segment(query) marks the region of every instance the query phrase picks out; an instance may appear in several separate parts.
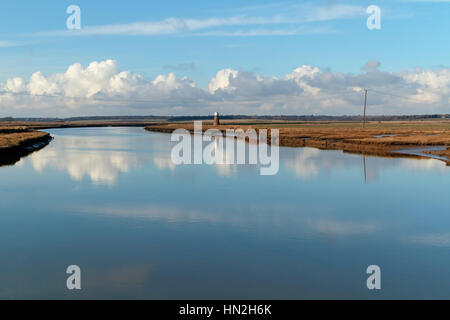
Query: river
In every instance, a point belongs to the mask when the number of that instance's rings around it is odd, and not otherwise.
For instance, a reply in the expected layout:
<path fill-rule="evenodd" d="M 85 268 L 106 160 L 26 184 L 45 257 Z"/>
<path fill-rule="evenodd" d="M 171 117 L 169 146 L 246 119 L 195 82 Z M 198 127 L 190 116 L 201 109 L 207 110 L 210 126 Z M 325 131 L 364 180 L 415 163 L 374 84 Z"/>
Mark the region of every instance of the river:
<path fill-rule="evenodd" d="M 257 165 L 173 165 L 170 156 L 171 148 L 170 135 L 146 132 L 143 128 L 71 128 L 47 130 L 55 138 L 47 147 L 24 158 L 12 166 L 0 167 L 0 298 L 77 299 L 107 298 L 172 299 L 329 299 L 450 298 L 450 168 L 439 160 L 371 157 L 309 148 L 280 148 L 280 170 L 275 176 L 261 176 Z M 68 290 L 66 269 L 70 264 L 81 267 L 82 290 Z M 381 270 L 381 290 L 368 290 L 366 267 L 377 264 Z"/>

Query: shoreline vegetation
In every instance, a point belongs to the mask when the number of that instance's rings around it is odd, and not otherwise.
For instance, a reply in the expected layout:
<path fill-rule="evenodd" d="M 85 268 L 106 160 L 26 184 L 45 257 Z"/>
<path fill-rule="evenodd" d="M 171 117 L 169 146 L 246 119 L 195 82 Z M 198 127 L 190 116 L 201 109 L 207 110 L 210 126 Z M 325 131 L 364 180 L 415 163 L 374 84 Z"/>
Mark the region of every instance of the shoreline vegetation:
<path fill-rule="evenodd" d="M 48 145 L 52 139 L 49 133 L 34 130 L 27 127 L 20 126 L 18 127 L 4 127 L 0 126 L 0 166 L 7 165 L 12 165 L 19 161 L 23 157 Z"/>
<path fill-rule="evenodd" d="M 199 117 L 203 122 L 203 131 L 214 127 L 224 132 L 228 128 L 245 130 L 252 128 L 256 130 L 267 129 L 270 139 L 270 129 L 279 129 L 280 135 L 280 146 L 287 147 L 312 147 L 325 150 L 340 150 L 344 152 L 387 157 L 435 158 L 443 161 L 450 166 L 450 120 L 433 118 L 420 120 L 382 121 L 368 121 L 364 129 L 361 121 L 311 121 L 281 120 L 276 117 L 269 119 L 260 117 L 252 119 L 247 117 L 242 119 L 222 117 L 220 126 L 213 126 L 212 117 Z M 52 139 L 50 134 L 37 130 L 55 128 L 108 127 L 130 126 L 143 127 L 150 132 L 172 133 L 175 129 L 182 128 L 193 133 L 193 122 L 197 118 L 189 117 L 185 120 L 171 121 L 166 119 L 138 117 L 134 118 L 103 118 L 60 120 L 49 119 L 29 120 L 16 120 L 0 121 L 0 165 L 13 164 L 25 156 L 46 146 Z M 401 153 L 404 149 L 417 149 L 421 152 Z"/>
<path fill-rule="evenodd" d="M 213 128 L 219 129 L 224 134 L 227 129 L 240 129 L 246 130 L 253 127 L 257 132 L 261 129 L 267 129 L 270 140 L 270 129 L 279 129 L 280 147 L 312 147 L 324 150 L 340 150 L 344 152 L 376 156 L 396 157 L 432 158 L 444 161 L 448 165 L 450 165 L 450 121 L 444 121 L 370 122 L 363 128 L 361 123 L 355 122 L 292 122 L 254 123 L 250 124 L 246 121 L 241 124 L 234 122 L 222 122 L 220 126 L 215 126 L 210 122 L 203 122 L 203 131 Z M 185 123 L 174 123 L 154 124 L 146 127 L 147 131 L 166 133 L 170 133 L 179 128 L 185 129 L 192 133 L 194 132 L 194 126 L 192 122 Z M 418 149 L 411 153 L 410 149 Z"/>

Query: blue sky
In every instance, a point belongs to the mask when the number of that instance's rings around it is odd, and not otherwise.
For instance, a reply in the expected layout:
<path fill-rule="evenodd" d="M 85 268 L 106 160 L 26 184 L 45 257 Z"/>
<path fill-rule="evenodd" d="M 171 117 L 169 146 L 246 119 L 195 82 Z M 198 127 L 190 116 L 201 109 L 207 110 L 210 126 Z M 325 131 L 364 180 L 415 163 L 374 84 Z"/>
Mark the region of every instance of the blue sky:
<path fill-rule="evenodd" d="M 152 82 L 160 75 L 168 76 L 171 71 L 179 79 L 186 77 L 207 93 L 209 84 L 219 70 L 228 69 L 253 75 L 257 82 L 260 77 L 284 79 L 296 69 L 306 65 L 335 76 L 339 73 L 351 74 L 353 85 L 365 64 L 370 61 L 377 61 L 377 72 L 404 77 L 405 71 L 412 80 L 414 70 L 448 71 L 449 64 L 450 1 L 415 1 L 411 0 L 371 1 L 288 1 L 284 2 L 264 1 L 127 1 L 19 1 L 4 2 L 0 11 L 0 82 L 19 77 L 24 80 L 23 91 L 48 95 L 68 94 L 68 88 L 33 90 L 28 88 L 32 73 L 39 72 L 46 78 L 65 72 L 70 65 L 80 62 L 84 69 L 91 63 L 112 60 L 117 64 L 111 67 L 139 75 L 142 81 Z M 264 107 L 264 97 L 247 97 L 239 109 L 229 109 L 224 105 L 217 105 L 218 101 L 234 102 L 235 96 L 203 97 L 201 91 L 190 104 L 197 105 L 199 100 L 208 100 L 204 107 L 188 109 L 178 101 L 170 101 L 159 95 L 164 103 L 144 109 L 138 106 L 108 111 L 92 108 L 87 113 L 96 114 L 106 112 L 160 114 L 211 113 L 211 100 L 222 111 L 250 113 L 321 113 L 336 114 L 356 112 L 357 102 L 345 101 L 349 106 L 335 110 L 327 109 L 322 105 L 318 107 L 299 108 L 299 103 L 291 107 L 279 103 L 286 100 L 286 91 L 282 91 L 285 98 Z M 447 83 L 437 89 L 435 84 L 410 83 L 404 84 L 396 83 L 395 92 L 406 95 L 430 94 L 446 94 Z M 67 6 L 75 4 L 81 8 L 81 31 L 66 30 Z M 404 113 L 446 112 L 449 98 L 445 95 L 437 99 L 422 99 L 436 104 L 422 112 L 419 106 L 405 109 Z M 370 4 L 381 7 L 381 30 L 369 30 L 365 25 L 369 15 L 364 11 Z M 48 106 L 39 110 L 12 107 L 11 114 L 51 114 L 54 110 L 44 102 Z M 86 113 L 85 109 L 58 109 L 58 115 Z M 229 80 L 242 83 L 235 72 L 223 74 Z M 375 100 L 381 106 L 375 113 L 390 113 L 390 109 Z M 17 94 L 19 89 L 4 85 L 4 90 Z M 192 97 L 192 93 L 170 93 L 178 97 Z M 109 89 L 102 87 L 95 94 L 104 96 Z M 140 92 L 141 99 L 156 100 Z M 219 89 L 223 91 L 233 84 L 225 83 Z M 306 90 L 301 84 L 302 92 L 290 93 L 297 96 Z M 392 92 L 386 87 L 377 90 Z M 429 92 L 430 86 L 439 92 Z M 396 113 L 402 113 L 402 109 L 395 109 Z M 441 72 L 435 78 L 443 77 Z"/>

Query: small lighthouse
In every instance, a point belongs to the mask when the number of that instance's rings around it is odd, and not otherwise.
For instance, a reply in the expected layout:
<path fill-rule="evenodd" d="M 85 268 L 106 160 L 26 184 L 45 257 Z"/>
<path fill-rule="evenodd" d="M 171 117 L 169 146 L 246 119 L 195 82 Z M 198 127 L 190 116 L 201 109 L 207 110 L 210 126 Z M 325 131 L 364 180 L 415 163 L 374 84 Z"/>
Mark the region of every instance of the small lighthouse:
<path fill-rule="evenodd" d="M 217 112 L 215 112 L 214 117 L 214 126 L 216 126 L 220 125 L 219 118 L 219 113 Z"/>

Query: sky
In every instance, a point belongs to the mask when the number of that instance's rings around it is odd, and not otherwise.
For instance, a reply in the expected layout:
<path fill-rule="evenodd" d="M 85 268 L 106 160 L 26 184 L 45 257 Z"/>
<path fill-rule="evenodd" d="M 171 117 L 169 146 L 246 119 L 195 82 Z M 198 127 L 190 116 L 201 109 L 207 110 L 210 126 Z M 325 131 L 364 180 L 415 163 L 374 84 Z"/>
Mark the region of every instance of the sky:
<path fill-rule="evenodd" d="M 223 114 L 361 115 L 364 89 L 368 89 L 368 114 L 417 114 L 450 113 L 450 43 L 448 39 L 450 28 L 450 0 L 310 1 L 173 1 L 104 1 L 58 0 L 24 1 L 2 2 L 0 13 L 0 117 L 59 117 L 103 115 L 208 115 L 217 111 Z M 73 4 L 80 8 L 80 29 L 68 29 L 67 21 L 74 23 L 66 9 Z M 380 28 L 369 29 L 367 23 L 373 17 L 366 10 L 373 4 L 380 9 Z"/>

